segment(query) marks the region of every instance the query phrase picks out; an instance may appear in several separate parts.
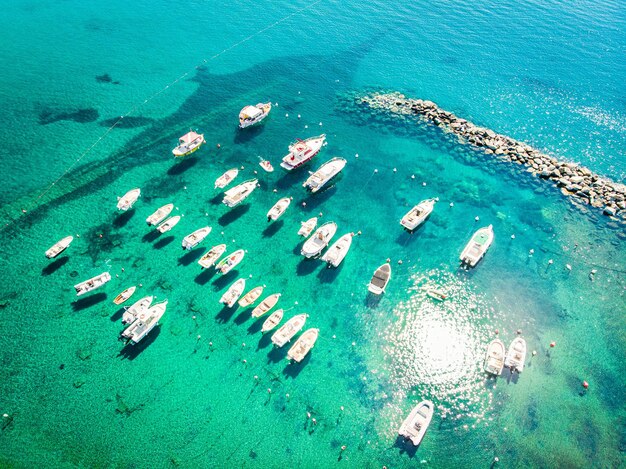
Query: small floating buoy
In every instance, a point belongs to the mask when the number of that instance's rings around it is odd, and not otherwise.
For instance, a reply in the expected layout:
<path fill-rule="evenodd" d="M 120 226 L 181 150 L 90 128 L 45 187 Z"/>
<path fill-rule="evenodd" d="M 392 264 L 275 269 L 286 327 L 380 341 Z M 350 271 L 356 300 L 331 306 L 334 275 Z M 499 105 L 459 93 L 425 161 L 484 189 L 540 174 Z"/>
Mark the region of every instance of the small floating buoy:
<path fill-rule="evenodd" d="M 584 389 L 588 389 L 589 385 L 587 381 L 584 381 L 583 380 L 582 385 Z"/>
<path fill-rule="evenodd" d="M 244 170 L 244 166 L 243 165 L 239 168 L 242 170 Z"/>
<path fill-rule="evenodd" d="M 513 235 L 512 233 L 511 238 L 511 239 L 515 239 L 516 238 L 514 233 Z"/>
<path fill-rule="evenodd" d="M 244 341 L 242 344 L 242 347 L 246 347 L 246 345 Z"/>
<path fill-rule="evenodd" d="M 201 339 L 201 335 L 197 335 L 197 338 L 198 340 Z"/>
<path fill-rule="evenodd" d="M 556 343 L 557 342 L 553 341 L 550 343 L 550 347 L 553 348 L 555 347 Z"/>
<path fill-rule="evenodd" d="M 495 332 L 496 335 L 499 334 L 499 329 L 496 329 Z"/>
<path fill-rule="evenodd" d="M 140 283 L 139 286 L 142 287 L 143 287 L 143 284 Z"/>
<path fill-rule="evenodd" d="M 99 234 L 99 237 L 102 238 L 103 238 L 103 234 Z"/>
<path fill-rule="evenodd" d="M 302 206 L 305 207 L 306 207 L 306 202 L 302 202 Z"/>
<path fill-rule="evenodd" d="M 209 344 L 210 347 L 214 346 L 213 345 L 212 341 L 210 341 Z"/>
<path fill-rule="evenodd" d="M 425 183 L 424 181 L 422 184 L 423 187 L 426 187 L 427 185 L 426 181 Z"/>
<path fill-rule="evenodd" d="M 499 458 L 497 456 L 495 457 L 494 458 L 494 462 L 499 462 Z"/>
<path fill-rule="evenodd" d="M 388 264 L 390 262 L 390 258 L 387 258 L 386 261 Z"/>
<path fill-rule="evenodd" d="M 121 270 L 123 272 L 125 272 L 125 268 L 122 267 Z"/>
<path fill-rule="evenodd" d="M 341 448 L 342 451 L 345 451 L 347 447 L 346 445 L 342 445 Z"/>
<path fill-rule="evenodd" d="M 7 418 L 10 416 L 6 413 L 4 413 L 3 416 L 3 418 Z"/>
<path fill-rule="evenodd" d="M 285 117 L 288 118 L 289 116 L 288 112 L 287 114 L 286 112 Z"/>
<path fill-rule="evenodd" d="M 317 424 L 317 420 L 314 418 L 311 419 L 314 425 L 316 425 Z"/>
<path fill-rule="evenodd" d="M 449 205 L 449 207 L 454 207 L 454 203 L 452 201 Z"/>
<path fill-rule="evenodd" d="M 273 193 L 277 193 L 277 189 L 273 189 Z"/>
<path fill-rule="evenodd" d="M 222 230 L 221 235 L 224 235 L 224 231 L 223 232 Z"/>
<path fill-rule="evenodd" d="M 538 351 L 533 350 L 532 352 L 532 356 L 536 356 L 537 352 Z"/>
<path fill-rule="evenodd" d="M 258 378 L 259 380 L 258 375 L 254 375 L 253 379 L 254 377 L 254 380 L 258 380 Z"/>
<path fill-rule="evenodd" d="M 572 270 L 572 266 L 570 264 L 566 264 L 566 269 L 570 271 Z"/>
<path fill-rule="evenodd" d="M 355 158 L 359 158 L 359 154 L 357 152 L 355 155 Z"/>
<path fill-rule="evenodd" d="M 184 190 L 187 190 L 187 186 L 184 186 Z"/>
<path fill-rule="evenodd" d="M 80 234 L 76 234 L 76 237 L 79 238 L 80 238 Z"/>
<path fill-rule="evenodd" d="M 297 117 L 298 117 L 299 120 L 301 117 L 301 116 L 299 113 Z"/>
<path fill-rule="evenodd" d="M 249 274 L 249 278 L 252 278 L 254 276 L 251 274 Z"/>
<path fill-rule="evenodd" d="M 27 213 L 26 209 L 22 209 L 22 213 L 25 213 L 23 214 Z"/>
<path fill-rule="evenodd" d="M 246 359 L 242 359 L 242 361 L 245 365 L 247 362 L 247 360 Z"/>
<path fill-rule="evenodd" d="M 362 233 L 360 229 L 357 233 L 357 234 L 359 237 Z"/>
<path fill-rule="evenodd" d="M 591 272 L 592 275 L 595 275 L 597 273 L 597 269 L 592 269 Z"/>
<path fill-rule="evenodd" d="M 196 318 L 195 314 L 193 317 L 192 315 L 192 319 L 195 320 Z"/>
<path fill-rule="evenodd" d="M 480 220 L 479 216 L 476 216 L 475 219 L 475 221 L 479 221 Z"/>
<path fill-rule="evenodd" d="M 285 396 L 288 400 L 290 396 L 290 394 L 288 393 L 286 393 Z"/>
<path fill-rule="evenodd" d="M 221 144 L 218 143 L 217 146 L 218 149 L 221 148 Z"/>
<path fill-rule="evenodd" d="M 378 173 L 378 169 L 374 169 L 374 173 Z"/>
<path fill-rule="evenodd" d="M 393 170 L 394 174 L 395 173 L 397 172 L 397 168 L 394 167 Z"/>
<path fill-rule="evenodd" d="M 340 406 L 340 410 L 343 411 L 344 411 L 344 406 Z"/>
<path fill-rule="evenodd" d="M 322 122 L 319 122 L 319 126 L 322 126 L 323 125 Z"/>
<path fill-rule="evenodd" d="M 333 335 L 332 338 L 335 339 L 336 339 L 336 335 Z"/>
<path fill-rule="evenodd" d="M 308 125 L 305 125 L 304 128 L 307 129 L 308 129 Z"/>
<path fill-rule="evenodd" d="M 549 265 L 552 265 L 553 264 L 553 260 L 551 258 L 548 262 Z"/>
<path fill-rule="evenodd" d="M 532 256 L 534 253 L 534 249 L 530 249 L 529 252 L 529 256 Z"/>
<path fill-rule="evenodd" d="M 255 175 L 258 174 L 257 170 L 254 170 L 254 173 Z"/>
<path fill-rule="evenodd" d="M 402 265 L 401 264 L 404 262 L 402 260 L 398 260 L 398 264 Z"/>
<path fill-rule="evenodd" d="M 516 333 L 519 335 L 522 334 L 522 330 L 521 329 L 517 329 Z"/>
<path fill-rule="evenodd" d="M 116 278 L 119 278 L 119 274 L 116 274 Z"/>
<path fill-rule="evenodd" d="M 319 212 L 318 216 L 321 217 L 323 216 L 323 212 Z"/>
<path fill-rule="evenodd" d="M 356 346 L 356 342 L 352 342 L 352 346 Z"/>
<path fill-rule="evenodd" d="M 272 391 L 271 388 L 267 388 L 267 392 L 271 394 Z"/>
<path fill-rule="evenodd" d="M 205 212 L 205 216 L 208 216 L 208 214 L 209 213 Z"/>

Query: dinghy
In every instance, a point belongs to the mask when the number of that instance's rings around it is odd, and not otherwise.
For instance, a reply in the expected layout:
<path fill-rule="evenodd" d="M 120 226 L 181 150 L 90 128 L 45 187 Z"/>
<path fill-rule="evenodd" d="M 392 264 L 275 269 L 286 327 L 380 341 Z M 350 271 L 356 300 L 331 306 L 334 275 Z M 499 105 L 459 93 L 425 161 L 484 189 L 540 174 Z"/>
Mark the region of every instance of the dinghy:
<path fill-rule="evenodd" d="M 460 258 L 462 264 L 471 267 L 475 267 L 477 264 L 483 257 L 493 242 L 494 236 L 492 225 L 481 228 L 473 235 L 471 239 L 462 252 Z"/>
<path fill-rule="evenodd" d="M 172 150 L 173 155 L 177 158 L 186 156 L 194 152 L 199 149 L 202 144 L 206 143 L 204 138 L 204 134 L 199 134 L 193 131 L 191 131 L 179 138 L 179 145 Z"/>
<path fill-rule="evenodd" d="M 341 263 L 347 254 L 350 248 L 353 236 L 353 233 L 349 233 L 344 235 L 331 246 L 330 246 L 326 252 L 321 258 L 321 260 L 327 262 L 328 267 L 338 267 Z"/>
<path fill-rule="evenodd" d="M 226 249 L 226 244 L 220 244 L 213 247 L 198 260 L 198 264 L 200 264 L 204 270 L 204 268 L 208 268 L 214 265 L 217 260 L 222 256 Z"/>
<path fill-rule="evenodd" d="M 239 298 L 243 292 L 246 283 L 245 279 L 241 278 L 234 282 L 231 286 L 222 296 L 218 302 L 225 304 L 227 307 L 231 308 Z"/>
<path fill-rule="evenodd" d="M 178 216 L 171 217 L 166 220 L 159 225 L 156 229 L 161 233 L 165 233 L 169 231 L 180 221 L 181 217 L 181 216 L 176 215 Z"/>
<path fill-rule="evenodd" d="M 257 187 L 258 179 L 252 179 L 232 188 L 225 192 L 224 197 L 222 202 L 226 205 L 231 208 L 238 205 L 251 195 L 251 194 Z"/>
<path fill-rule="evenodd" d="M 399 435 L 411 441 L 414 446 L 418 446 L 421 442 L 427 430 L 432 418 L 434 411 L 434 405 L 431 401 L 425 400 L 414 407 L 414 408 L 402 424 L 399 430 Z"/>
<path fill-rule="evenodd" d="M 136 290 L 136 286 L 131 286 L 133 287 L 128 288 L 123 291 L 113 300 L 114 304 L 119 305 L 123 303 L 129 299 L 134 293 Z"/>
<path fill-rule="evenodd" d="M 281 295 L 280 293 L 276 293 L 269 296 L 262 301 L 258 306 L 254 308 L 251 314 L 253 318 L 257 318 L 265 314 L 275 306 L 279 299 Z"/>
<path fill-rule="evenodd" d="M 445 300 L 448 296 L 440 290 L 434 289 L 430 289 L 426 291 L 426 292 L 428 296 L 436 300 L 441 301 Z"/>
<path fill-rule="evenodd" d="M 242 307 L 247 307 L 254 303 L 260 296 L 264 290 L 264 286 L 257 286 L 248 292 L 244 297 L 239 300 L 239 305 Z"/>
<path fill-rule="evenodd" d="M 221 274 L 225 274 L 229 272 L 236 266 L 241 262 L 245 254 L 245 250 L 240 249 L 227 256 L 220 261 L 215 267 Z"/>
<path fill-rule="evenodd" d="M 301 250 L 301 254 L 307 258 L 311 258 L 319 255 L 321 252 L 328 244 L 336 232 L 338 226 L 333 222 L 327 222 L 318 228 L 314 234 L 305 242 Z"/>
<path fill-rule="evenodd" d="M 262 158 L 259 156 L 260 161 L 259 164 L 263 170 L 269 173 L 273 172 L 274 170 L 274 168 L 269 160 L 266 160 Z"/>
<path fill-rule="evenodd" d="M 268 222 L 277 220 L 287 209 L 289 206 L 292 198 L 286 197 L 281 199 L 268 211 L 267 216 Z"/>
<path fill-rule="evenodd" d="M 318 337 L 319 329 L 311 328 L 306 331 L 301 335 L 290 349 L 287 354 L 287 359 L 298 363 L 301 362 L 313 347 Z"/>
<path fill-rule="evenodd" d="M 154 298 L 153 296 L 147 296 L 142 298 L 126 309 L 123 314 L 122 319 L 122 324 L 129 324 L 136 320 L 139 317 L 140 313 L 148 309 L 150 306 Z"/>
<path fill-rule="evenodd" d="M 283 317 L 284 311 L 283 309 L 278 309 L 269 316 L 264 322 L 262 326 L 261 333 L 265 333 L 275 328 L 279 324 Z"/>
<path fill-rule="evenodd" d="M 520 337 L 518 337 L 513 340 L 508 349 L 504 363 L 504 367 L 505 366 L 511 369 L 511 371 L 517 371 L 519 374 L 523 371 L 525 363 L 526 351 L 526 343 L 524 339 Z"/>
<path fill-rule="evenodd" d="M 337 157 L 328 161 L 310 175 L 308 179 L 302 184 L 305 188 L 313 193 L 315 193 L 321 189 L 327 183 L 340 173 L 346 164 L 346 160 L 342 158 Z"/>
<path fill-rule="evenodd" d="M 255 105 L 247 105 L 240 111 L 239 116 L 239 128 L 243 129 L 257 124 L 267 117 L 272 108 L 271 101 L 266 103 L 259 103 Z"/>
<path fill-rule="evenodd" d="M 108 271 L 103 273 L 90 279 L 80 283 L 74 286 L 77 296 L 80 296 L 98 288 L 102 286 L 106 283 L 112 279 Z"/>
<path fill-rule="evenodd" d="M 296 141 L 289 145 L 289 152 L 282 160 L 281 166 L 288 171 L 290 171 L 301 166 L 309 161 L 318 154 L 325 142 L 326 136 L 327 135 L 323 134 L 316 137 L 311 137 L 305 140 L 296 139 Z"/>
<path fill-rule="evenodd" d="M 238 168 L 233 168 L 226 171 L 226 172 L 216 179 L 214 188 L 216 189 L 218 188 L 222 189 L 228 185 L 237 177 L 238 173 Z"/>
<path fill-rule="evenodd" d="M 126 211 L 130 209 L 139 198 L 141 192 L 139 188 L 137 188 L 127 192 L 123 197 L 118 197 L 117 209 L 119 210 Z"/>
<path fill-rule="evenodd" d="M 413 231 L 423 223 L 432 211 L 437 200 L 433 198 L 422 201 L 411 209 L 401 220 L 400 223 L 406 230 Z"/>
<path fill-rule="evenodd" d="M 206 238 L 211 231 L 212 228 L 210 226 L 206 226 L 197 230 L 183 238 L 182 243 L 182 248 L 186 250 L 190 250 L 197 246 L 200 242 Z"/>
<path fill-rule="evenodd" d="M 304 222 L 301 222 L 301 227 L 298 232 L 298 235 L 307 238 L 315 228 L 317 225 L 318 219 L 317 217 L 313 217 Z"/>
<path fill-rule="evenodd" d="M 56 243 L 50 248 L 45 252 L 46 257 L 50 259 L 54 258 L 66 249 L 67 249 L 73 240 L 73 236 L 67 236 Z"/>
<path fill-rule="evenodd" d="M 172 211 L 175 205 L 171 203 L 163 206 L 158 209 L 146 219 L 147 225 L 156 225 L 162 222 Z"/>
<path fill-rule="evenodd" d="M 163 302 L 155 305 L 140 313 L 138 318 L 127 328 L 121 334 L 120 338 L 127 341 L 127 343 L 136 344 L 146 337 L 151 330 L 156 326 L 163 315 L 166 309 L 168 303 L 167 299 Z"/>
<path fill-rule="evenodd" d="M 295 334 L 301 330 L 304 325 L 306 321 L 307 315 L 305 314 L 301 314 L 295 316 L 290 319 L 273 334 L 271 338 L 272 343 L 277 347 L 281 347 L 291 340 Z"/>
<path fill-rule="evenodd" d="M 391 268 L 389 262 L 379 267 L 375 272 L 368 286 L 368 291 L 374 294 L 379 295 L 385 292 L 385 289 L 390 279 L 391 273 Z"/>
<path fill-rule="evenodd" d="M 504 366 L 505 352 L 505 344 L 499 339 L 494 339 L 488 346 L 484 362 L 484 370 L 488 373 L 498 376 L 500 375 Z"/>

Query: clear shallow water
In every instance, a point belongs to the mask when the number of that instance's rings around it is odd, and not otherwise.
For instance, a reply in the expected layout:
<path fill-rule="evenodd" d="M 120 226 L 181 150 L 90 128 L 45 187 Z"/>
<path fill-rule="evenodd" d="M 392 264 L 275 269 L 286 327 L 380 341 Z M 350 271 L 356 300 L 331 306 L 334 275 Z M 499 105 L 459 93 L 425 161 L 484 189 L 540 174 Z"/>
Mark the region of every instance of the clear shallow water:
<path fill-rule="evenodd" d="M 3 465 L 27 467 L 40 462 L 57 467 L 106 465 L 150 467 L 293 466 L 409 467 L 423 461 L 435 466 L 487 466 L 497 454 L 505 467 L 621 465 L 624 445 L 618 421 L 623 410 L 624 302 L 624 245 L 606 219 L 594 225 L 557 192 L 502 165 L 468 164 L 461 150 L 434 132 L 399 128 L 395 123 L 364 125 L 341 111 L 336 96 L 364 86 L 381 86 L 414 93 L 490 127 L 575 159 L 619 180 L 623 171 L 623 128 L 607 128 L 605 120 L 575 119 L 563 96 L 620 120 L 620 84 L 624 82 L 623 21 L 616 4 L 606 3 L 588 13 L 584 6 L 479 8 L 451 11 L 449 6 L 352 5 L 321 2 L 307 23 L 295 17 L 209 63 L 141 108 L 124 128 L 116 128 L 22 220 L 2 232 L 0 341 L 2 353 L 1 410 L 12 416 L 0 434 Z M 140 3 L 131 11 L 114 2 L 100 9 L 77 3 L 65 23 L 50 20 L 62 13 L 45 5 L 12 3 L 9 18 L 33 25 L 26 36 L 3 29 L 2 63 L 23 62 L 21 71 L 4 75 L 1 90 L 6 110 L 3 141 L 14 141 L 17 134 L 38 143 L 14 156 L 1 155 L 8 178 L 2 190 L 5 216 L 12 219 L 106 129 L 107 120 L 126 112 L 197 63 L 284 16 L 288 8 L 278 3 L 232 7 Z M 329 143 L 311 167 L 339 154 L 349 163 L 333 188 L 309 197 L 300 186 L 307 172 L 260 174 L 261 187 L 244 207 L 229 212 L 212 189 L 215 178 L 229 167 L 244 165 L 239 181 L 254 176 L 260 154 L 276 165 L 292 139 L 326 132 Z M 320 327 L 321 337 L 304 366 L 286 366 L 285 350 L 273 351 L 246 310 L 222 311 L 216 301 L 232 281 L 249 274 L 248 287 L 266 283 L 268 293 L 283 292 L 280 304 L 292 314 L 308 311 L 307 327 Z M 142 283 L 141 292 L 170 300 L 162 326 L 138 347 L 124 349 L 116 339 L 122 324 L 111 299 L 127 286 Z M 320 212 L 339 225 L 338 234 L 361 230 L 343 266 L 335 272 L 299 257 L 298 222 Z M 538 352 L 520 377 L 487 381 L 480 371 L 484 349 L 497 330 L 507 344 L 521 328 L 530 348 Z M 414 454 L 395 444 L 397 427 L 416 401 L 432 398 L 439 409 L 422 447 Z M 196 261 L 207 247 L 222 241 L 249 250 L 237 273 L 221 278 L 200 271 Z M 493 222 L 497 239 L 485 259 L 473 273 L 458 272 L 457 256 L 477 226 Z M 279 103 L 263 127 L 241 134 L 234 129 L 237 112 L 245 104 L 267 98 Z M 411 237 L 396 223 L 414 202 L 436 195 L 441 199 L 428 222 Z M 143 221 L 156 208 L 172 200 L 184 218 L 171 233 L 155 239 Z M 203 130 L 209 143 L 187 162 L 175 164 L 169 154 L 178 136 L 191 126 Z M 367 297 L 365 286 L 375 268 L 391 257 L 394 275 L 387 293 L 377 303 Z M 71 285 L 108 269 L 114 278 L 106 287 L 77 302 Z M 179 247 L 183 236 L 207 223 L 214 229 L 201 248 L 185 254 Z M 80 234 L 66 254 L 51 263 L 41 258 L 50 244 L 68 233 Z M 115 196 L 141 186 L 142 198 L 128 215 L 115 214 Z M 295 203 L 278 223 L 268 227 L 264 214 L 277 199 L 291 195 Z M 450 293 L 450 300 L 439 304 L 424 296 L 423 285 L 436 285 Z M 202 12 L 195 27 L 173 31 L 168 25 L 187 19 L 190 7 Z M 494 36 L 488 25 L 507 19 L 520 33 Z M 523 34 L 528 23 L 555 34 L 553 42 Z M 578 32 L 583 24 L 592 39 L 582 44 Z M 491 60 L 490 72 L 477 71 L 476 65 Z M 95 80 L 107 72 L 119 85 Z M 590 391 L 580 396 L 582 379 L 590 381 Z M 570 138 L 554 132 L 553 118 Z M 156 444 L 137 447 L 136 436 Z M 560 57 L 560 76 L 551 57 Z M 526 52 L 541 46 L 542 55 Z"/>

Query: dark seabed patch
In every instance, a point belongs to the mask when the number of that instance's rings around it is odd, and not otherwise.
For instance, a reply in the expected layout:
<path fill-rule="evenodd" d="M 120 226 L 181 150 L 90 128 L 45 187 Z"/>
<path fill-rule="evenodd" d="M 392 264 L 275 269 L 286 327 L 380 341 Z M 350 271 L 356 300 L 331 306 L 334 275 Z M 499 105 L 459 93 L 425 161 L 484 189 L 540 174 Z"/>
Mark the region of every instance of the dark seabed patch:
<path fill-rule="evenodd" d="M 116 85 L 120 85 L 120 82 L 116 80 L 114 81 L 111 76 L 107 73 L 101 75 L 97 75 L 95 78 L 97 82 L 102 83 L 108 83 Z"/>
<path fill-rule="evenodd" d="M 75 111 L 65 112 L 57 112 L 47 109 L 40 112 L 39 117 L 39 121 L 40 125 L 46 125 L 61 121 L 71 121 L 79 123 L 88 123 L 96 121 L 99 117 L 99 113 L 97 109 L 91 108 L 86 108 L 82 109 L 79 109 Z"/>

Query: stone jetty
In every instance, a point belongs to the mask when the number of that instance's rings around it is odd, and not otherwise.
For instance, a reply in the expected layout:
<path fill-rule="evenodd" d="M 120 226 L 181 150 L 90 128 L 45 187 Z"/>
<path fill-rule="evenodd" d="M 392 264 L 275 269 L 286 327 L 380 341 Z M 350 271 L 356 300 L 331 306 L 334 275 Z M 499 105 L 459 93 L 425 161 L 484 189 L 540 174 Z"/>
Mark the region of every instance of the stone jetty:
<path fill-rule="evenodd" d="M 597 175 L 589 169 L 576 163 L 563 161 L 543 153 L 524 143 L 486 128 L 481 127 L 440 108 L 432 101 L 408 98 L 404 95 L 396 92 L 373 92 L 365 94 L 351 94 L 352 106 L 375 113 L 381 113 L 405 120 L 415 120 L 436 126 L 447 132 L 455 135 L 461 143 L 469 145 L 500 160 L 512 162 L 522 166 L 529 172 L 560 187 L 562 192 L 580 204 L 594 207 L 618 222 L 626 225 L 626 186 Z"/>

